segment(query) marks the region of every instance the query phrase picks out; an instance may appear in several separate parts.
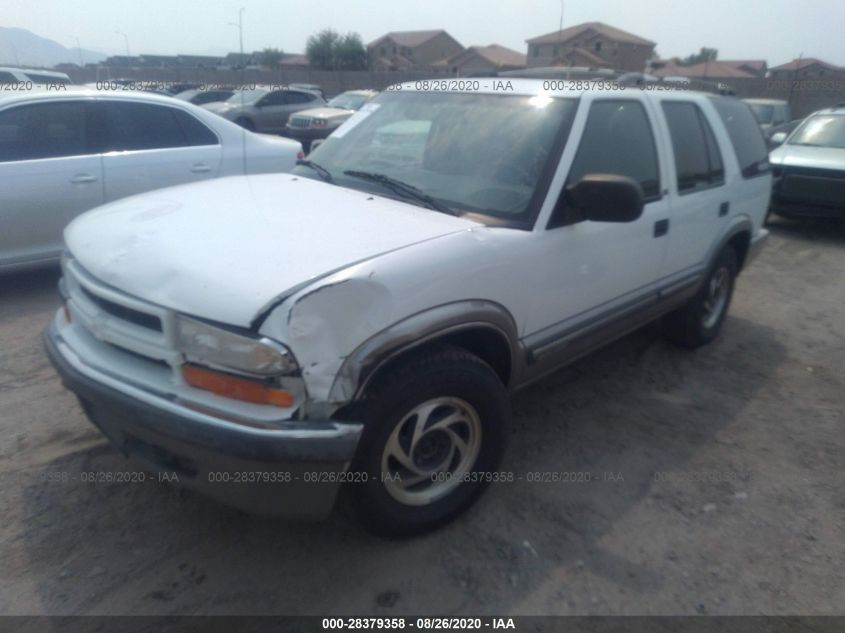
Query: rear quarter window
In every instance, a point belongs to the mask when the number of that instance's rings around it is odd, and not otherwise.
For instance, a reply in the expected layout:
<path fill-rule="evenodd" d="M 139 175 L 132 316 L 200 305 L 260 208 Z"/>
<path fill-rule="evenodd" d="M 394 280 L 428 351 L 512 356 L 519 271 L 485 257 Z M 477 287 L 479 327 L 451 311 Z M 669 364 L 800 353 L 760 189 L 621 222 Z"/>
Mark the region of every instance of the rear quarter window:
<path fill-rule="evenodd" d="M 743 178 L 751 178 L 769 172 L 768 150 L 757 120 L 749 106 L 741 101 L 722 97 L 710 97 L 713 104 L 727 131 L 736 155 Z"/>

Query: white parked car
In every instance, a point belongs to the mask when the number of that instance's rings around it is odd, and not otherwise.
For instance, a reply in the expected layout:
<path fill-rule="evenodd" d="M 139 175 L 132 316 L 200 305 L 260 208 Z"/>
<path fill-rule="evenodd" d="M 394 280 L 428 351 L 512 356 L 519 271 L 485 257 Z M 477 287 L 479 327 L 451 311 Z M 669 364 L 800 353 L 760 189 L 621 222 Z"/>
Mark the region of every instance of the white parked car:
<path fill-rule="evenodd" d="M 15 85 L 22 90 L 30 90 L 35 88 L 50 89 L 59 89 L 68 86 L 72 83 L 70 78 L 66 73 L 37 69 L 31 69 L 11 67 L 0 67 L 0 85 L 5 85 L 3 92 L 8 91 L 8 85 Z"/>
<path fill-rule="evenodd" d="M 313 515 L 328 512 L 342 486 L 357 517 L 378 533 L 407 534 L 432 529 L 467 509 L 488 483 L 513 481 L 515 474 L 498 469 L 509 434 L 509 393 L 662 315 L 670 338 L 692 348 L 714 340 L 725 320 L 737 276 L 768 237 L 763 225 L 771 187 L 765 143 L 749 107 L 736 99 L 685 92 L 578 90 L 562 81 L 557 91 L 544 92 L 544 81 L 515 79 L 466 92 L 416 91 L 413 84 L 385 92 L 359 111 L 289 175 L 238 178 L 168 189 L 103 207 L 75 220 L 67 229 L 62 287 L 66 301 L 45 334 L 47 350 L 67 386 L 78 394 L 89 417 L 121 450 L 226 502 L 264 512 Z"/>
<path fill-rule="evenodd" d="M 63 91 L 29 91 L 0 93 L 0 266 L 0 272 L 38 266 L 58 261 L 62 248 L 62 230 L 76 215 L 105 203 L 154 189 L 224 176 L 288 171 L 294 166 L 301 148 L 300 143 L 285 139 L 253 134 L 196 106 L 175 99 L 138 92 L 105 93 L 91 90 L 71 89 Z"/>

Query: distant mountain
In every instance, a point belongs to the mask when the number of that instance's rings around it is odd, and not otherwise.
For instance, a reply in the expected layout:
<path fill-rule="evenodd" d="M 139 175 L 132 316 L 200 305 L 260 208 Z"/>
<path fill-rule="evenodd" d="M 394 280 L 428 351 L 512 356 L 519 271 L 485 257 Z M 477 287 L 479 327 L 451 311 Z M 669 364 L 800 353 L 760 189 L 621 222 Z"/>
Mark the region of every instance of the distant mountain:
<path fill-rule="evenodd" d="M 66 47 L 53 40 L 41 37 L 25 29 L 0 27 L 0 65 L 43 67 L 50 68 L 61 63 L 72 63 L 79 64 L 80 58 L 80 49 Z M 83 63 L 92 63 L 104 60 L 107 55 L 94 51 L 81 49 Z"/>

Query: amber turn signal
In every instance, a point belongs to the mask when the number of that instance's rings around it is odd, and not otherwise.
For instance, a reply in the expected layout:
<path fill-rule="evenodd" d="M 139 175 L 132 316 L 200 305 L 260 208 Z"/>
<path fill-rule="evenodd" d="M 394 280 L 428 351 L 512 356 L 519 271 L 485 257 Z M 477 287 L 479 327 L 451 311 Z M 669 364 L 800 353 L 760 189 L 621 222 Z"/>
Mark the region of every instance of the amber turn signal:
<path fill-rule="evenodd" d="M 190 365 L 182 365 L 182 374 L 186 382 L 193 387 L 209 391 L 223 397 L 259 404 L 267 404 L 282 407 L 289 407 L 294 404 L 294 396 L 288 391 L 268 386 L 260 382 L 233 376 L 228 374 Z"/>

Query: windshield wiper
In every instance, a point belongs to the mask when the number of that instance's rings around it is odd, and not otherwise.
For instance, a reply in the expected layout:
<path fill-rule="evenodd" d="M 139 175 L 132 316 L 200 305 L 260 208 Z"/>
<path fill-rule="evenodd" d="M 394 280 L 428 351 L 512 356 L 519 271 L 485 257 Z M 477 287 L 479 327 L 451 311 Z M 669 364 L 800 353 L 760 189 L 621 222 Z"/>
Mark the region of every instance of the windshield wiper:
<path fill-rule="evenodd" d="M 322 180 L 328 183 L 334 184 L 334 180 L 332 175 L 327 169 L 312 161 L 307 159 L 300 159 L 296 161 L 296 165 L 299 165 L 311 168 L 318 173 Z"/>
<path fill-rule="evenodd" d="M 347 170 L 342 173 L 350 176 L 379 183 L 402 195 L 407 198 L 416 200 L 431 209 L 454 216 L 459 215 L 456 211 L 445 205 L 439 202 L 429 195 L 414 186 L 384 174 L 355 170 Z"/>

